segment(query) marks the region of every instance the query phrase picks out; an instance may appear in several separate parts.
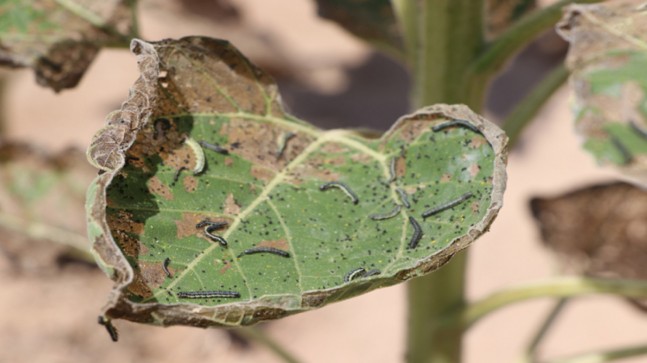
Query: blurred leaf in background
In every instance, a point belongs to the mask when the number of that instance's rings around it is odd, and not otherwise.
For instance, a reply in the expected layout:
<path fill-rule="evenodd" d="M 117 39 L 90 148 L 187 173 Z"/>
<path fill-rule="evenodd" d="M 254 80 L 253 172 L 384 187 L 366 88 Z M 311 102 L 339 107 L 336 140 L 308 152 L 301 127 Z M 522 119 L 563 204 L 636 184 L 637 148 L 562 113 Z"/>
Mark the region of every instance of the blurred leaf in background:
<path fill-rule="evenodd" d="M 647 222 L 647 191 L 624 182 L 614 182 L 607 184 L 593 185 L 554 197 L 546 198 L 534 198 L 530 203 L 531 210 L 539 226 L 543 242 L 561 257 L 566 268 L 588 276 L 627 279 L 647 279 Z M 641 306 L 647 309 L 647 302 L 641 302 Z"/>
<path fill-rule="evenodd" d="M 56 91 L 76 86 L 100 49 L 105 46 L 127 46 L 130 37 L 137 33 L 134 18 L 134 0 L 107 0 L 103 1 L 81 0 L 28 0 L 24 1 L 0 0 L 0 65 L 15 67 L 30 67 L 34 69 L 37 82 Z"/>
<path fill-rule="evenodd" d="M 67 257 L 91 261 L 85 230 L 84 203 L 86 187 L 97 173 L 85 160 L 83 153 L 75 149 L 69 149 L 52 156 L 25 144 L 1 143 L 0 151 L 0 252 L 15 270 L 28 271 L 51 268 L 59 258 Z"/>
<path fill-rule="evenodd" d="M 570 42 L 567 65 L 572 74 L 571 79 L 572 88 L 575 94 L 576 131 L 585 138 L 584 148 L 603 164 L 610 164 L 644 184 L 647 177 L 647 71 L 647 8 L 644 1 L 624 0 L 591 5 L 571 5 L 557 28 L 559 33 Z"/>

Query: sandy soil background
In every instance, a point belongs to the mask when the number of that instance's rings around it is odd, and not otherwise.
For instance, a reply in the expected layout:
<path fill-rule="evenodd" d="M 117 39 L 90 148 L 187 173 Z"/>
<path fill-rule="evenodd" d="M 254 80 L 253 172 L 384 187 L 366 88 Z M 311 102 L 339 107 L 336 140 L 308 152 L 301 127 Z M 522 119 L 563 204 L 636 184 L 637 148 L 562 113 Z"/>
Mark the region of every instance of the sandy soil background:
<path fill-rule="evenodd" d="M 311 2 L 247 0 L 238 1 L 242 16 L 237 26 L 225 20 L 219 23 L 184 11 L 176 2 L 143 2 L 140 7 L 142 36 L 149 40 L 195 34 L 228 38 L 253 60 L 266 65 L 279 75 L 284 98 L 293 112 L 324 127 L 368 126 L 384 130 L 407 110 L 407 92 L 409 81 L 405 72 L 386 57 L 373 54 L 369 49 L 333 24 L 316 19 Z M 95 319 L 113 284 L 100 271 L 81 264 L 68 264 L 56 270 L 38 270 L 20 274 L 10 273 L 9 264 L 0 257 L 0 362 L 56 363 L 61 362 L 280 362 L 271 353 L 256 345 L 247 346 L 231 339 L 224 330 L 175 327 L 165 329 L 116 321 L 122 337 L 118 344 L 112 343 Z M 547 196 L 616 177 L 612 171 L 598 168 L 592 159 L 581 151 L 573 133 L 569 107 L 569 90 L 565 88 L 558 91 L 523 135 L 523 140 L 510 155 L 508 188 L 503 209 L 490 231 L 470 249 L 468 296 L 475 300 L 501 288 L 557 274 L 554 259 L 542 248 L 527 205 L 532 196 Z M 29 70 L 11 72 L 5 102 L 9 123 L 6 131 L 9 138 L 30 141 L 54 152 L 72 144 L 85 149 L 94 133 L 103 125 L 105 114 L 119 107 L 137 76 L 134 58 L 126 50 L 105 50 L 76 89 L 57 94 L 37 86 Z M 267 332 L 304 362 L 403 362 L 406 310 L 403 284 L 303 314 L 262 325 Z M 551 357 L 645 342 L 647 318 L 622 301 L 611 297 L 579 298 L 569 305 L 541 350 L 542 356 Z M 542 300 L 515 305 L 487 317 L 467 333 L 465 349 L 466 362 L 514 362 L 552 303 Z M 489 101 L 495 111 L 503 110 L 519 86 L 504 80 L 496 84 L 496 93 Z M 521 58 L 515 69 L 521 76 L 508 79 L 535 78 L 545 62 Z M 626 362 L 645 362 L 642 358 Z"/>

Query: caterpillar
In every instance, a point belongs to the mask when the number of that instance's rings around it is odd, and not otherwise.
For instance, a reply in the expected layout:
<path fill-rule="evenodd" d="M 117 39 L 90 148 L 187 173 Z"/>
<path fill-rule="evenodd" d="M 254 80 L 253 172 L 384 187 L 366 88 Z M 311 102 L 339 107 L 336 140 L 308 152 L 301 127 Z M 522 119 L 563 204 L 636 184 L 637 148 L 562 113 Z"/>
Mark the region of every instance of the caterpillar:
<path fill-rule="evenodd" d="M 397 205 L 394 209 L 389 212 L 382 214 L 373 214 L 368 216 L 373 220 L 384 220 L 389 219 L 394 217 L 399 213 L 401 209 L 401 205 Z"/>
<path fill-rule="evenodd" d="M 431 216 L 443 211 L 454 207 L 460 204 L 473 196 L 472 192 L 467 192 L 456 199 L 436 207 L 426 211 L 422 213 L 423 220 L 424 219 Z"/>
<path fill-rule="evenodd" d="M 205 298 L 240 298 L 240 292 L 230 291 L 217 290 L 215 291 L 185 291 L 177 293 L 177 297 L 182 298 L 196 299 Z"/>
<path fill-rule="evenodd" d="M 289 252 L 279 249 L 271 247 L 257 247 L 253 248 L 247 249 L 237 256 L 240 258 L 244 255 L 249 255 L 259 253 L 269 253 L 277 255 L 288 258 L 290 256 Z"/>
<path fill-rule="evenodd" d="M 200 141 L 199 144 L 202 147 L 220 154 L 224 155 L 228 155 L 229 151 L 225 148 L 222 147 L 217 144 L 212 144 L 205 141 Z"/>
<path fill-rule="evenodd" d="M 419 224 L 414 217 L 410 216 L 409 221 L 412 226 L 414 230 L 414 231 L 408 245 L 408 249 L 412 249 L 416 248 L 423 234 L 422 230 Z"/>
<path fill-rule="evenodd" d="M 358 204 L 359 200 L 359 199 L 355 193 L 345 184 L 341 182 L 333 181 L 324 184 L 320 186 L 320 190 L 324 191 L 334 187 L 340 189 L 346 194 L 350 197 L 353 204 Z"/>
<path fill-rule="evenodd" d="M 366 271 L 364 268 L 360 267 L 349 272 L 344 276 L 344 282 L 349 282 L 359 277 L 361 277 L 365 275 Z"/>
<path fill-rule="evenodd" d="M 455 119 L 453 120 L 438 124 L 432 127 L 432 131 L 436 132 L 440 131 L 448 127 L 456 126 L 457 125 L 465 127 L 477 133 L 481 134 L 481 130 L 479 130 L 476 126 L 465 120 L 459 119 Z"/>

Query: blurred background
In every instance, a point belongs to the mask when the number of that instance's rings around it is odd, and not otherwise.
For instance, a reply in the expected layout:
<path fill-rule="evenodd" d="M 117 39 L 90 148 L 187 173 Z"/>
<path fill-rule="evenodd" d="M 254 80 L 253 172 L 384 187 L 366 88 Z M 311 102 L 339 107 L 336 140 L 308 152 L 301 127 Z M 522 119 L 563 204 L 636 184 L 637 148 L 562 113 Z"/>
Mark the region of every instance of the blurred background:
<path fill-rule="evenodd" d="M 292 113 L 323 128 L 366 127 L 383 131 L 409 110 L 408 93 L 411 81 L 405 69 L 390 57 L 374 51 L 334 23 L 318 18 L 314 1 L 274 0 L 191 0 L 163 1 L 142 0 L 139 6 L 139 28 L 146 41 L 200 34 L 229 40 L 258 65 L 270 72 L 277 79 L 286 107 Z M 272 353 L 225 330 L 178 327 L 160 328 L 116 320 L 121 340 L 115 345 L 95 320 L 112 287 L 112 282 L 92 264 L 58 258 L 47 244 L 33 244 L 0 252 L 0 362 L 56 363 L 61 362 L 280 362 Z M 469 249 L 468 298 L 479 299 L 501 288 L 556 275 L 561 271 L 553 256 L 543 246 L 527 202 L 534 196 L 552 196 L 594 183 L 618 179 L 611 170 L 597 167 L 592 157 L 582 151 L 574 133 L 567 86 L 562 88 L 546 104 L 510 155 L 504 208 L 490 230 Z M 134 57 L 126 50 L 103 49 L 77 87 L 57 94 L 36 84 L 31 69 L 3 71 L 6 82 L 3 98 L 7 138 L 37 144 L 46 155 L 55 154 L 73 145 L 84 151 L 110 111 L 118 109 L 138 75 Z M 401 362 L 404 357 L 406 306 L 404 285 L 399 285 L 260 326 L 303 362 Z M 541 357 L 556 357 L 588 351 L 644 343 L 647 320 L 643 314 L 618 298 L 600 296 L 579 298 L 569 304 L 540 350 Z M 510 306 L 483 319 L 468 332 L 465 343 L 465 362 L 515 362 L 553 303 L 544 299 Z M 532 85 L 563 59 L 568 45 L 551 31 L 525 50 L 493 85 L 488 97 L 486 117 L 497 123 Z M 538 1 L 538 6 L 545 6 L 553 1 Z"/>

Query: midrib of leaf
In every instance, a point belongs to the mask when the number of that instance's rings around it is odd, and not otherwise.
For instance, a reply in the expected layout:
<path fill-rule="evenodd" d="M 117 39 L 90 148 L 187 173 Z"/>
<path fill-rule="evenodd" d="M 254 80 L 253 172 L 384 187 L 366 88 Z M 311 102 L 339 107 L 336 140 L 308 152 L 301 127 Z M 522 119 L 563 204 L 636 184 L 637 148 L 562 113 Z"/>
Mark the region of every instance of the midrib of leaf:
<path fill-rule="evenodd" d="M 269 201 L 268 197 L 275 187 L 284 181 L 286 174 L 296 166 L 300 164 L 312 153 L 325 143 L 330 142 L 336 142 L 353 148 L 370 156 L 380 163 L 382 167 L 384 176 L 388 178 L 389 172 L 388 167 L 386 164 L 386 156 L 357 141 L 346 136 L 353 135 L 353 132 L 348 130 L 331 130 L 326 132 L 320 133 L 320 137 L 314 141 L 297 157 L 293 160 L 267 184 L 260 195 L 236 217 L 227 230 L 223 235 L 226 240 L 237 228 L 240 223 L 262 203 Z M 185 269 L 166 287 L 166 290 L 170 290 L 183 280 L 187 274 L 194 271 L 195 267 L 215 249 L 220 248 L 219 244 L 214 243 L 202 252 L 201 257 L 196 258 L 189 263 Z M 245 283 L 249 296 L 253 296 L 243 270 L 238 263 L 231 249 L 229 252 L 232 256 L 233 263 L 236 267 Z M 147 299 L 143 302 L 149 301 L 164 293 L 165 290 L 160 290 Z M 290 247 L 294 254 L 294 250 L 290 241 Z M 395 197 L 395 193 L 392 189 L 393 197 Z"/>

